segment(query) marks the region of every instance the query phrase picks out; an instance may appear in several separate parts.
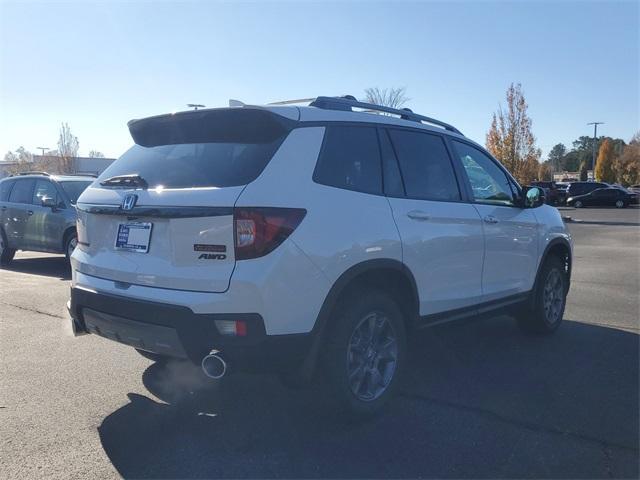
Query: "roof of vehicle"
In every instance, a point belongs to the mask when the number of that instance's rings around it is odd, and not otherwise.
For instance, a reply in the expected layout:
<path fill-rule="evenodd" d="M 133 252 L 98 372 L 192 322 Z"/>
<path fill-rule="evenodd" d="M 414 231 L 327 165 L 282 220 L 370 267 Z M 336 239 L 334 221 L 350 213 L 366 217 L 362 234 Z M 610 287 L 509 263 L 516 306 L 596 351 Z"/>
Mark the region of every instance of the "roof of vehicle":
<path fill-rule="evenodd" d="M 5 181 L 11 179 L 15 180 L 17 178 L 40 178 L 45 177 L 50 178 L 56 181 L 89 181 L 93 182 L 97 175 L 89 174 L 50 174 L 46 172 L 22 172 L 0 179 L 0 182 Z"/>
<path fill-rule="evenodd" d="M 134 119 L 129 122 L 130 127 L 140 121 L 174 115 L 188 115 L 197 112 L 201 114 L 207 111 L 243 109 L 265 110 L 290 120 L 301 122 L 363 122 L 417 128 L 442 133 L 446 133 L 453 136 L 466 139 L 462 133 L 452 125 L 433 118 L 424 116 L 413 112 L 409 109 L 397 109 L 358 101 L 352 96 L 347 95 L 343 97 L 318 97 L 311 99 L 306 99 L 278 102 L 274 104 L 258 105 L 249 105 L 236 100 L 229 100 L 230 107 L 221 108 L 210 108 L 177 112 L 149 117 L 142 119 Z M 296 103 L 308 103 L 308 105 L 293 105 Z"/>

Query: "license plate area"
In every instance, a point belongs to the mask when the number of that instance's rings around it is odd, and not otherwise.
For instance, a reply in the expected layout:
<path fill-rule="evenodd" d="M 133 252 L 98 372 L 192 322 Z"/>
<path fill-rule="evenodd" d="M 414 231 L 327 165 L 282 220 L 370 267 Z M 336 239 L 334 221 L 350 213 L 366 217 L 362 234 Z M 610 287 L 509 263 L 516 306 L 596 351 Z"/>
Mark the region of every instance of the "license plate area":
<path fill-rule="evenodd" d="M 150 238 L 153 224 L 149 222 L 128 222 L 128 223 L 119 223 L 115 244 L 115 249 L 130 251 L 140 253 L 147 253 L 149 249 Z"/>

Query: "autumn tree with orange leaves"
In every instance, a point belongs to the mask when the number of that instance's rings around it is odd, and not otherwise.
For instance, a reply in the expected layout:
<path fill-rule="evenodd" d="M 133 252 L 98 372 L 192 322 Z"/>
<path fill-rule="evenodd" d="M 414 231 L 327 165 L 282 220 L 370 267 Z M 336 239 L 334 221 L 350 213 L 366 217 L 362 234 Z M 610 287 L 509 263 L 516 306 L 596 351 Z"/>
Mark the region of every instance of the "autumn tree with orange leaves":
<path fill-rule="evenodd" d="M 614 160 L 615 156 L 612 143 L 607 137 L 600 146 L 595 168 L 595 179 L 600 182 L 613 183 L 616 181 L 616 177 L 614 169 Z"/>
<path fill-rule="evenodd" d="M 503 164 L 521 184 L 525 185 L 536 179 L 539 167 L 540 149 L 536 147 L 535 138 L 531 130 L 532 122 L 527 113 L 528 106 L 524 97 L 521 84 L 510 85 L 506 92 L 507 105 L 505 110 L 500 104 L 498 111 L 493 114 L 491 127 L 486 136 L 486 149 Z"/>

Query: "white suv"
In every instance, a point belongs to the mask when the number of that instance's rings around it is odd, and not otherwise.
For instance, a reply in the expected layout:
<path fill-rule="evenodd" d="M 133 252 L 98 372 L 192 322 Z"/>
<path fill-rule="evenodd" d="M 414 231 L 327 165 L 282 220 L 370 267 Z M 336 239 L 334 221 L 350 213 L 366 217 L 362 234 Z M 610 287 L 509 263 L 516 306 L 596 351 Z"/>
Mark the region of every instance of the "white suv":
<path fill-rule="evenodd" d="M 489 153 L 448 124 L 410 112 L 357 102 L 354 97 L 319 97 L 308 106 L 244 106 L 183 112 L 130 121 L 129 126 L 135 145 L 105 171 L 78 199 L 78 245 L 72 256 L 73 277 L 69 307 L 75 334 L 92 333 L 131 345 L 153 360 L 179 356 L 200 364 L 207 375 L 217 378 L 234 369 L 280 372 L 284 378 L 310 379 L 321 370 L 335 400 L 352 412 L 365 414 L 377 411 L 393 393 L 406 362 L 406 340 L 415 330 L 451 320 L 508 309 L 528 331 L 552 333 L 562 320 L 570 280 L 572 241 L 557 209 L 544 204 L 540 188 L 522 188 Z"/>

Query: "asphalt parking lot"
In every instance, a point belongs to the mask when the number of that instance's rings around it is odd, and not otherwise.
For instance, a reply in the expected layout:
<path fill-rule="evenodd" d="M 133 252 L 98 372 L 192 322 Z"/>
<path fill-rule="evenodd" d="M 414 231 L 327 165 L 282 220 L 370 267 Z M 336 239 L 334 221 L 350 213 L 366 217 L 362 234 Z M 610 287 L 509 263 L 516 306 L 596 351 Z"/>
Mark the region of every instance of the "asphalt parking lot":
<path fill-rule="evenodd" d="M 197 370 L 178 362 L 162 367 L 139 356 L 134 350 L 93 336 L 72 337 L 65 313 L 69 275 L 62 257 L 20 252 L 9 270 L 0 270 L 0 476 L 4 478 L 105 478 L 121 476 L 129 478 L 340 477 L 452 477 L 639 478 L 640 209 L 563 209 L 574 221 L 568 224 L 575 240 L 574 274 L 563 326 L 554 336 L 543 338 L 522 335 L 509 317 L 444 326 L 425 331 L 414 342 L 410 372 L 398 397 L 384 416 L 363 424 L 344 424 L 325 409 L 313 391 L 288 391 L 273 377 L 236 375 L 219 386 L 203 379 Z"/>

